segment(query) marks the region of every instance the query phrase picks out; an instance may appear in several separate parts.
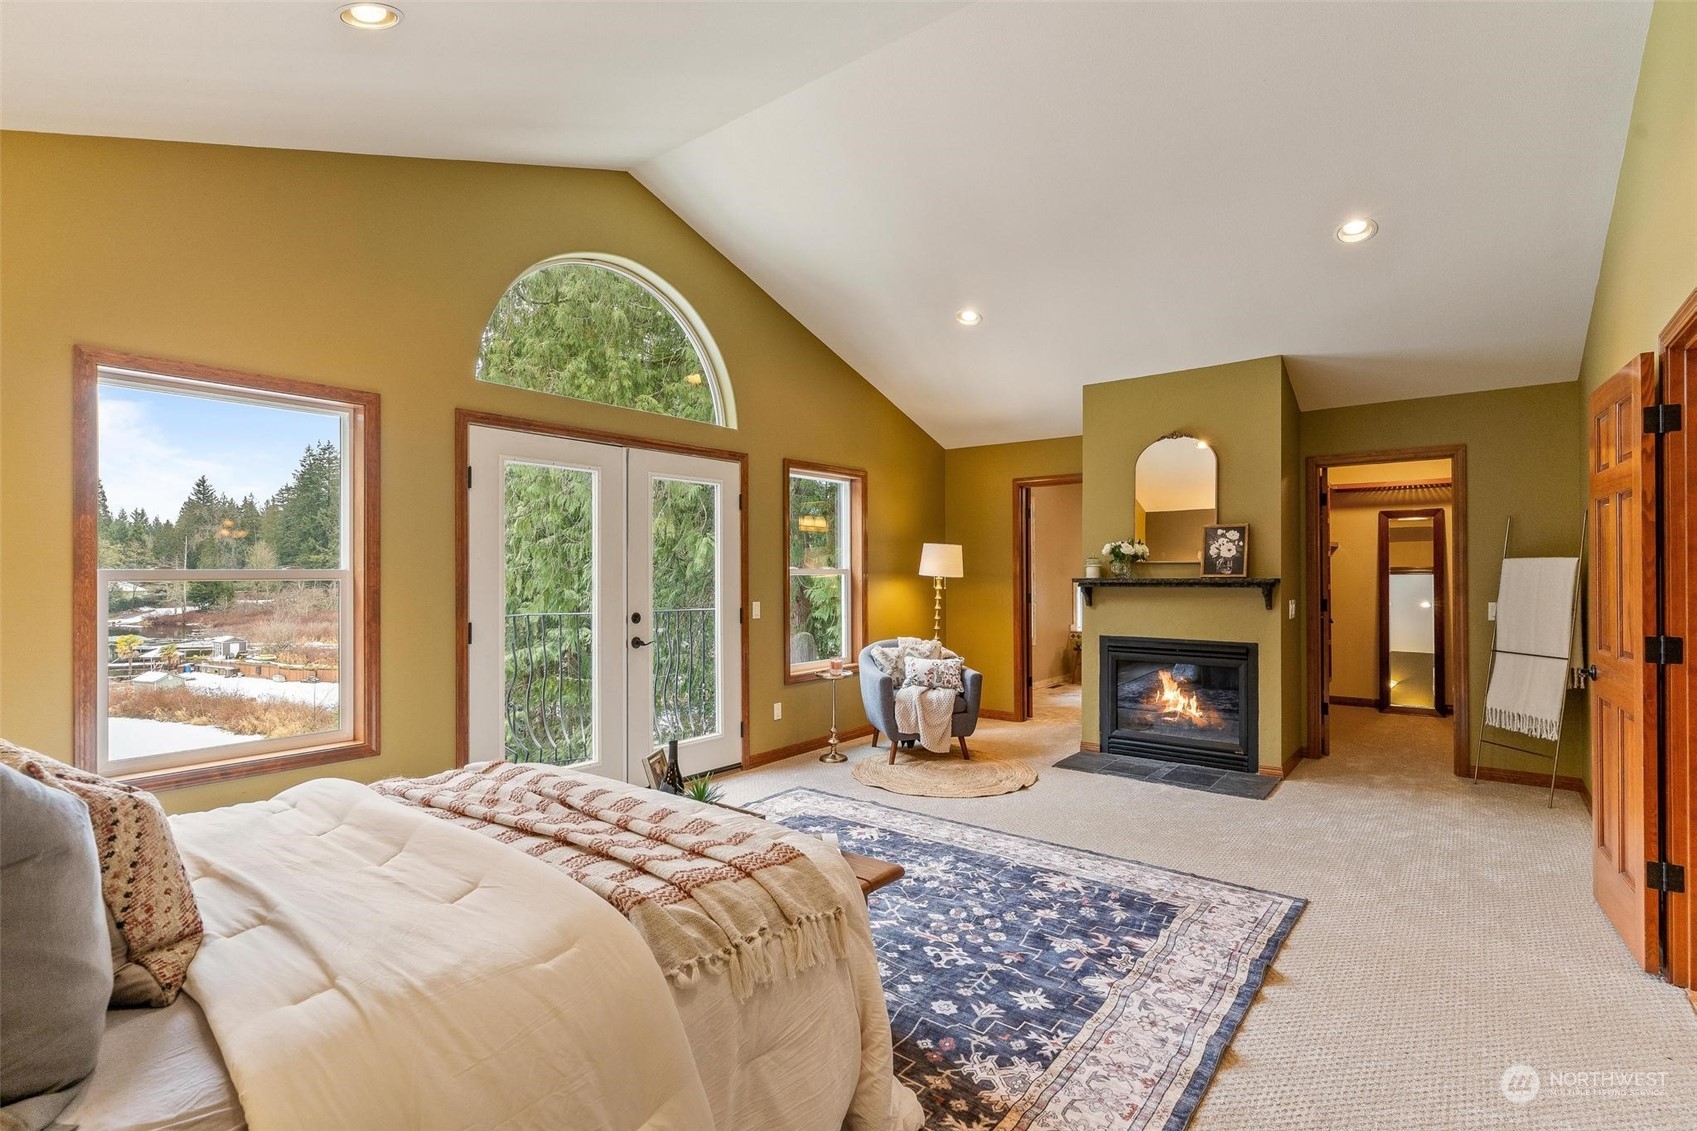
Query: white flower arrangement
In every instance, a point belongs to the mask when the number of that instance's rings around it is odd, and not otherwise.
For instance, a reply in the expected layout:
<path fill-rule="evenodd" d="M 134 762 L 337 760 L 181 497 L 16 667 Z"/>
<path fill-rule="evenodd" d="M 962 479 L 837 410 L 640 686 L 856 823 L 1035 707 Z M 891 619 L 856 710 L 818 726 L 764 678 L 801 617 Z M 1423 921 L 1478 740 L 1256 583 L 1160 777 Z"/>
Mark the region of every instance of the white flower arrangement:
<path fill-rule="evenodd" d="M 1120 540 L 1110 542 L 1104 545 L 1102 553 L 1115 562 L 1138 562 L 1146 560 L 1150 554 L 1150 548 L 1140 540 Z"/>

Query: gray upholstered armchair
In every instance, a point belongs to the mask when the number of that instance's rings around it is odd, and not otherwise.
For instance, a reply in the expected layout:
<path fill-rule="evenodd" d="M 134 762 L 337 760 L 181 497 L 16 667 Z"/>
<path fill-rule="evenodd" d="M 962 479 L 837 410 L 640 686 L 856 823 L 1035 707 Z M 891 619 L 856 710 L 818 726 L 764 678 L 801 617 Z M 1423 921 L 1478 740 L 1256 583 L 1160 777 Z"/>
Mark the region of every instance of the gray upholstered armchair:
<path fill-rule="evenodd" d="M 872 655 L 873 647 L 895 647 L 896 640 L 881 640 L 868 645 L 859 655 L 859 682 L 866 715 L 874 729 L 872 744 L 877 745 L 880 732 L 891 738 L 889 759 L 893 764 L 898 744 L 917 742 L 918 735 L 898 732 L 896 724 L 894 699 L 895 687 L 891 676 L 880 670 Z M 967 667 L 964 672 L 964 691 L 957 697 L 950 733 L 959 740 L 963 759 L 971 758 L 966 739 L 975 732 L 979 714 L 982 691 L 982 673 Z"/>

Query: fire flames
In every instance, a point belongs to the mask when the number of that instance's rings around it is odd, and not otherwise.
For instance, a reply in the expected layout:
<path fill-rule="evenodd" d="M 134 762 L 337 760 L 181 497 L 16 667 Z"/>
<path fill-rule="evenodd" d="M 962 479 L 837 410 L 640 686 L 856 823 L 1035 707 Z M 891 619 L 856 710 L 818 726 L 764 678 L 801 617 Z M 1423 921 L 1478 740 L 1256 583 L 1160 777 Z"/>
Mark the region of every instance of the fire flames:
<path fill-rule="evenodd" d="M 1176 720 L 1186 721 L 1194 725 L 1203 725 L 1205 718 L 1196 694 L 1185 691 L 1178 681 L 1166 670 L 1160 670 L 1159 675 L 1162 687 L 1158 699 L 1163 716 Z"/>

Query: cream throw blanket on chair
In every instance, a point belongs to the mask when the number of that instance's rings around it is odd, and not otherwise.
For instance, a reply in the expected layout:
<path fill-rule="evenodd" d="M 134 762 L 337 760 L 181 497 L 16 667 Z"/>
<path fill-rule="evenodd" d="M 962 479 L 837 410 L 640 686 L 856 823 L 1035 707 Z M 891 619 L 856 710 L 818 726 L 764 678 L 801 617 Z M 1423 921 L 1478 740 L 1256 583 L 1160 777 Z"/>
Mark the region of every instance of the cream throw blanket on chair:
<path fill-rule="evenodd" d="M 921 745 L 930 752 L 947 753 L 950 749 L 953 715 L 959 692 L 952 689 L 926 688 L 911 686 L 898 689 L 894 695 L 895 721 L 903 734 L 917 734 Z"/>

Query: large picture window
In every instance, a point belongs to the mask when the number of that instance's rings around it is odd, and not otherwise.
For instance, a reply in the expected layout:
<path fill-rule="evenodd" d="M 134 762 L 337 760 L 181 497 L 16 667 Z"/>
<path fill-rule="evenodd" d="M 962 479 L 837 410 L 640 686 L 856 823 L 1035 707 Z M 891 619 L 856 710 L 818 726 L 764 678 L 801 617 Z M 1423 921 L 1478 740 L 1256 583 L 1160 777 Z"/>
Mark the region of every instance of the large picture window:
<path fill-rule="evenodd" d="M 659 278 L 636 264 L 612 256 L 571 255 L 549 260 L 526 271 L 500 298 L 481 339 L 476 374 L 478 380 L 625 408 L 735 427 L 735 415 L 723 364 L 709 335 L 682 297 Z"/>
<path fill-rule="evenodd" d="M 378 399 L 375 394 L 80 349 L 77 354 L 76 737 L 78 765 L 159 788 L 376 753 L 376 507 Z"/>
<path fill-rule="evenodd" d="M 865 513 L 865 472 L 790 461 L 785 464 L 788 595 L 788 681 L 806 680 L 835 658 L 853 664 L 865 642 L 864 597 Z"/>

